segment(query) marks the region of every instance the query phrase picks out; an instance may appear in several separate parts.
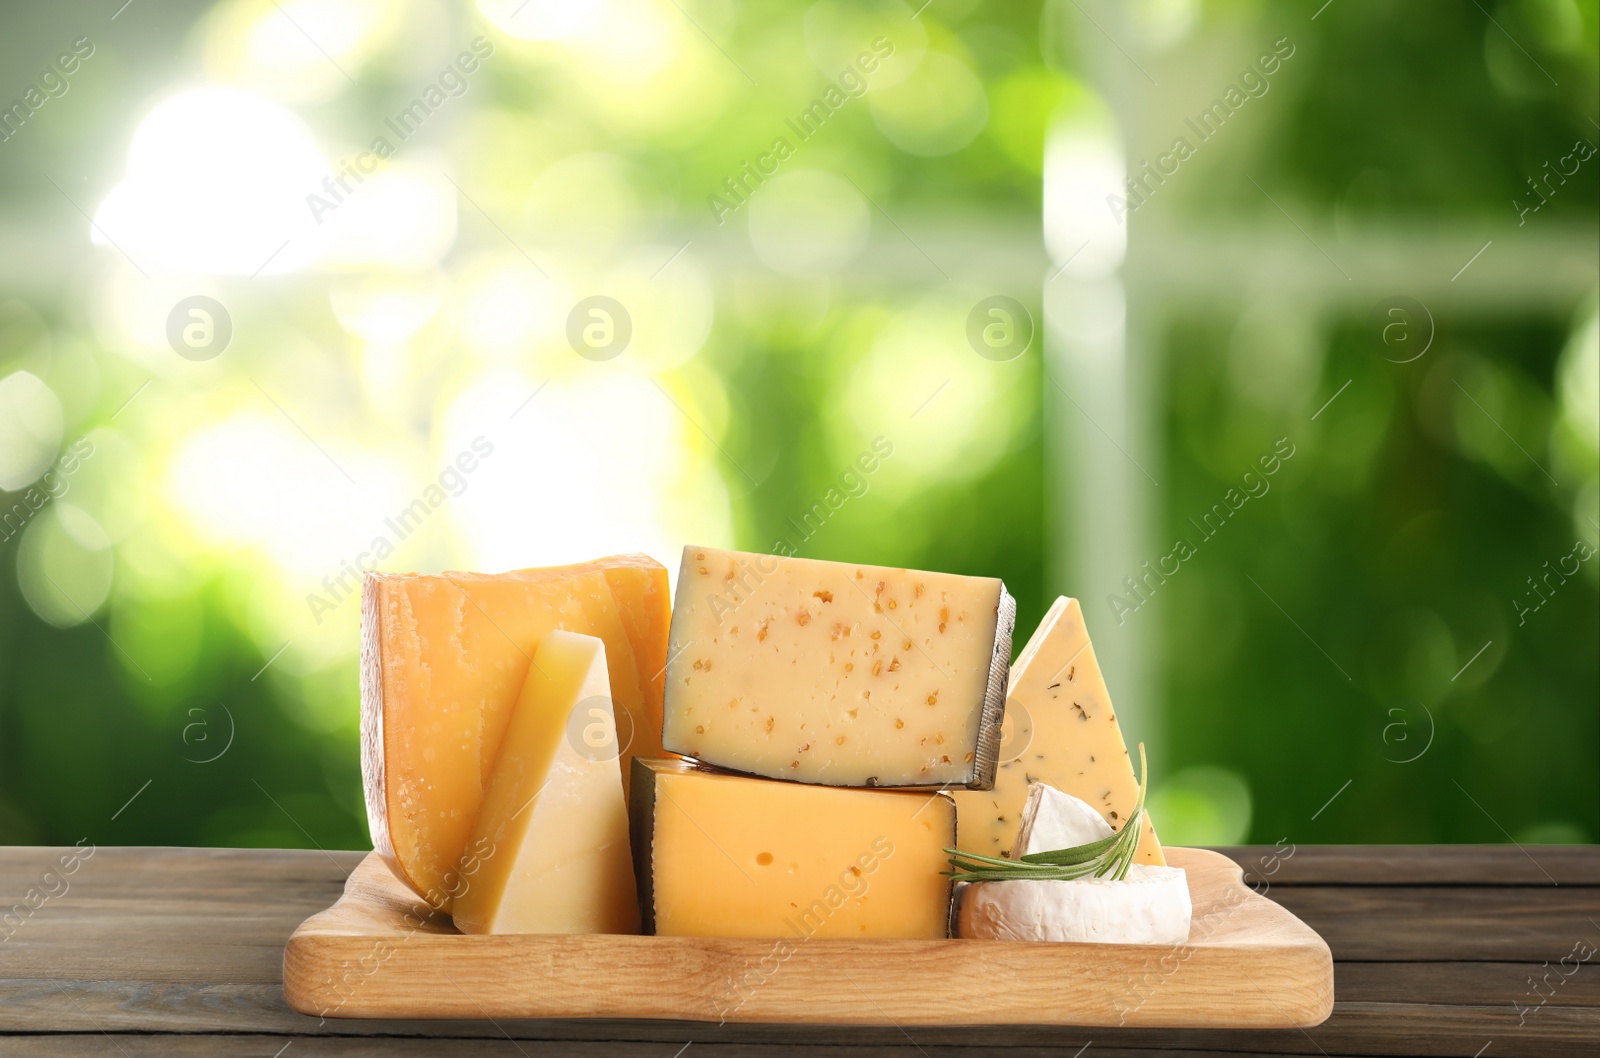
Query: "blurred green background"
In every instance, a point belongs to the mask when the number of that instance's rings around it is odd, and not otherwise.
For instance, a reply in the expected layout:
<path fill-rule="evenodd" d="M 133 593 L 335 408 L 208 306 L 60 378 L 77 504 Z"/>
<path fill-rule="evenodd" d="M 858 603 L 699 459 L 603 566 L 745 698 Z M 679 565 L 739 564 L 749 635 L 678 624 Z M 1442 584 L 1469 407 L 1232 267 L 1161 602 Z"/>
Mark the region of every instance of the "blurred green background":
<path fill-rule="evenodd" d="M 1155 812 L 1168 842 L 1594 842 L 1600 834 L 1597 413 L 1597 13 L 1593 0 L 1485 0 L 1485 5 L 1068 0 L 1058 3 L 445 0 L 111 1 L 7 9 L 0 45 L 0 417 L 0 842 L 368 847 L 357 759 L 357 614 L 346 566 L 383 537 L 387 570 L 505 569 L 642 549 L 670 565 L 685 541 L 1003 576 L 1020 601 L 1019 644 L 1057 593 L 1080 596 L 1127 729 L 1151 747 Z M 385 524 L 433 484 L 442 498 L 403 539 Z M 630 338 L 617 346 L 618 321 L 573 308 L 595 294 L 621 304 Z M 444 471 L 476 439 L 493 450 L 469 476 Z M 870 476 L 848 472 L 875 442 L 893 449 Z M 210 334 L 185 299 L 213 297 Z"/>

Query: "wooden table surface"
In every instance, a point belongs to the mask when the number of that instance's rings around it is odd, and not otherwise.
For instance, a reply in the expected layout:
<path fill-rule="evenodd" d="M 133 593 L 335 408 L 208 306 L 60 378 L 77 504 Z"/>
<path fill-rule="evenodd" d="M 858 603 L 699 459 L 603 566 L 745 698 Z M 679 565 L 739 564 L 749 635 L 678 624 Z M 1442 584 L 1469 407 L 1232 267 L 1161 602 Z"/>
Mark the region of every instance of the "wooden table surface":
<path fill-rule="evenodd" d="M 1257 884 L 1323 935 L 1336 959 L 1336 1006 L 1330 1021 L 1310 1030 L 1241 1032 L 1013 1027 L 978 1029 L 791 1027 L 664 1022 L 368 1022 L 304 1017 L 286 1008 L 281 988 L 282 944 L 301 919 L 332 904 L 363 852 L 99 847 L 65 877 L 55 870 L 62 849 L 0 847 L 0 909 L 10 906 L 0 930 L 0 1055 L 330 1055 L 619 1056 L 623 1058 L 740 1058 L 793 1053 L 824 1058 L 1078 1055 L 1093 1058 L 1152 1054 L 1435 1055 L 1600 1055 L 1600 847 L 1305 847 L 1225 849 Z M 620 988 L 649 988 L 649 981 L 618 981 Z M 951 989 L 961 988 L 959 966 L 952 966 Z"/>

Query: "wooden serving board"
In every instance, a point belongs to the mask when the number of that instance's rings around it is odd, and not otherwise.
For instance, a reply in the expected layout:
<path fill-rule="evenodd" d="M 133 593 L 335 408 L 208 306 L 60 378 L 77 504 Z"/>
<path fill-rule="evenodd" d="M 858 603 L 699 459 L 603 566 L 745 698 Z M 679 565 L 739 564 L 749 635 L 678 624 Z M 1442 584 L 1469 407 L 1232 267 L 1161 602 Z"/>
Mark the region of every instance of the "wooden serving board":
<path fill-rule="evenodd" d="M 288 940 L 284 957 L 284 990 L 290 1006 L 310 1016 L 358 1018 L 618 1018 L 734 1022 L 881 1025 L 1046 1025 L 1269 1028 L 1314 1026 L 1329 1017 L 1333 1000 L 1332 955 L 1322 938 L 1288 911 L 1248 888 L 1235 862 L 1206 850 L 1167 848 L 1168 862 L 1187 871 L 1194 911 L 1189 943 L 1181 947 L 960 940 L 765 940 L 604 935 L 464 936 L 445 915 L 433 913 L 372 853 L 351 874 L 337 903 L 303 922 Z"/>

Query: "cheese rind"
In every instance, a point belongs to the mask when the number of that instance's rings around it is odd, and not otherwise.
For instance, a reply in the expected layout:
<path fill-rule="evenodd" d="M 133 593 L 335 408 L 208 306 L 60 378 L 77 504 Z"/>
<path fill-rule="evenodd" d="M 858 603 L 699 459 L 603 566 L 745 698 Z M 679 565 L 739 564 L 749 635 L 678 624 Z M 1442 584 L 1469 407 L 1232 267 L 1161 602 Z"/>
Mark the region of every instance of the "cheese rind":
<path fill-rule="evenodd" d="M 464 933 L 636 933 L 640 922 L 629 844 L 628 816 L 615 760 L 616 734 L 604 646 L 597 637 L 553 630 L 540 643 L 498 754 L 473 833 L 452 910 L 455 925 Z"/>
<path fill-rule="evenodd" d="M 1122 882 L 1100 877 L 1071 880 L 1013 880 L 970 883 L 964 886 L 957 920 L 959 937 L 996 940 L 1180 945 L 1187 942 L 1192 914 L 1192 903 L 1183 869 L 1133 864 Z"/>
<path fill-rule="evenodd" d="M 988 792 L 955 791 L 967 851 L 996 856 L 1008 856 L 1031 781 L 1040 780 L 1093 806 L 1113 829 L 1119 829 L 1131 815 L 1138 798 L 1138 781 L 1077 600 L 1061 596 L 1056 601 L 1011 668 L 1002 744 L 1008 747 L 998 765 L 994 787 Z M 1166 862 L 1147 811 L 1135 862 L 1160 866 Z"/>
<path fill-rule="evenodd" d="M 661 757 L 662 708 L 671 612 L 667 568 L 644 556 L 637 555 L 599 561 L 612 593 L 627 641 L 631 648 L 641 691 L 637 715 L 626 713 L 617 720 L 627 728 L 618 732 L 622 750 L 620 773 L 625 793 L 629 785 L 632 756 Z"/>
<path fill-rule="evenodd" d="M 605 642 L 612 695 L 619 715 L 627 715 L 632 743 L 622 746 L 618 774 L 626 789 L 629 761 L 636 754 L 658 755 L 661 706 L 657 692 L 665 665 L 668 598 L 666 570 L 646 556 L 631 554 L 578 565 L 495 574 L 449 573 L 438 575 L 369 573 L 364 580 L 362 602 L 361 719 L 362 769 L 373 846 L 401 879 L 439 909 L 448 910 L 462 881 L 460 867 L 499 746 L 528 673 L 530 657 L 545 634 L 558 629 L 596 635 Z"/>
<path fill-rule="evenodd" d="M 939 938 L 947 935 L 951 887 L 945 848 L 955 845 L 955 810 L 946 793 L 853 790 L 769 781 L 717 772 L 691 762 L 635 759 L 630 813 L 643 932 L 664 936 L 894 938 Z"/>
<path fill-rule="evenodd" d="M 665 696 L 664 746 L 669 750 L 742 773 L 835 786 L 964 786 L 987 789 L 993 778 L 1016 605 L 1000 580 L 693 547 L 685 548 L 676 590 Z"/>

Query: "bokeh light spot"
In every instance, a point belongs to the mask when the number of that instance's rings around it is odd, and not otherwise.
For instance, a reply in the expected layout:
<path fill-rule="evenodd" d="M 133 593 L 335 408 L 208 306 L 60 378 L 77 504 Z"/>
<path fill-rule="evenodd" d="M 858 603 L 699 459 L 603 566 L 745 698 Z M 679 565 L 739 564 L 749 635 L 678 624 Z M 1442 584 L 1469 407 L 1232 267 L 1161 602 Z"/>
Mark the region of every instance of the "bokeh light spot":
<path fill-rule="evenodd" d="M 57 627 L 69 627 L 88 621 L 105 601 L 112 585 L 114 564 L 110 538 L 88 513 L 69 504 L 58 503 L 41 512 L 26 528 L 17 552 L 18 583 L 26 603 L 41 619 Z"/>
<path fill-rule="evenodd" d="M 63 435 L 63 414 L 60 402 L 49 386 L 31 372 L 19 371 L 0 379 L 0 489 L 16 491 L 38 479 L 55 458 Z"/>
<path fill-rule="evenodd" d="M 752 197 L 749 207 L 749 235 L 754 250 L 764 263 L 780 273 L 801 277 L 826 274 L 848 263 L 864 246 L 871 228 L 869 209 L 861 194 L 847 181 L 830 173 L 814 170 L 800 170 L 780 174 L 762 186 L 760 194 Z"/>
<path fill-rule="evenodd" d="M 1153 782 L 1147 798 L 1152 820 L 1163 843 L 1174 846 L 1239 845 L 1249 837 L 1253 798 L 1244 779 L 1234 771 L 1222 767 L 1200 766 L 1183 769 L 1164 780 Z"/>

